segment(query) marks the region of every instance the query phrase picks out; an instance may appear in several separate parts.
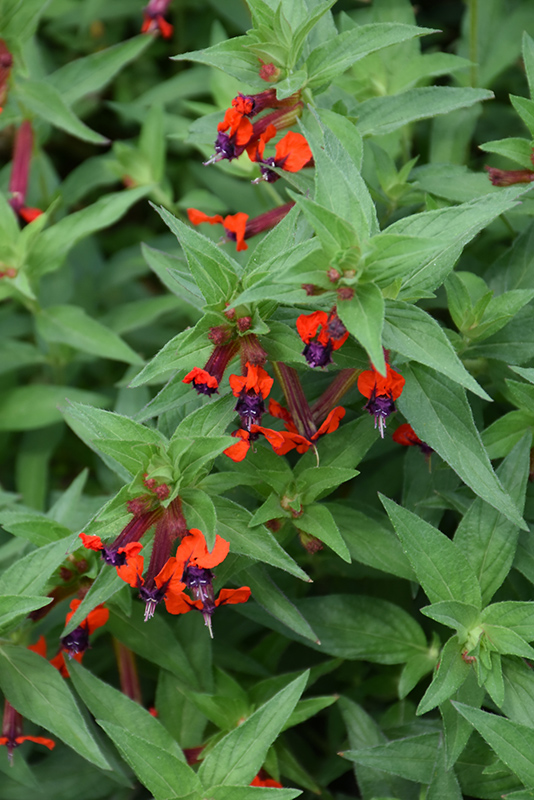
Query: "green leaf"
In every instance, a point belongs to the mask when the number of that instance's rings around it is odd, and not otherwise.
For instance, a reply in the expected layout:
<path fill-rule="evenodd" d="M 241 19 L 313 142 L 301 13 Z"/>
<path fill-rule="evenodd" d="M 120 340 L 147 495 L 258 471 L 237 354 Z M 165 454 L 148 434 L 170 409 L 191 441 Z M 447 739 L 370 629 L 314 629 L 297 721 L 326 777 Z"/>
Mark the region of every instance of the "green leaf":
<path fill-rule="evenodd" d="M 403 738 L 370 748 L 344 751 L 341 755 L 347 759 L 371 768 L 383 770 L 414 782 L 429 784 L 432 779 L 436 753 L 439 743 L 439 733 L 426 733 L 420 735 Z"/>
<path fill-rule="evenodd" d="M 493 92 L 481 89 L 432 86 L 412 89 L 396 95 L 372 98 L 361 103 L 358 107 L 358 129 L 363 136 L 379 136 L 390 133 L 405 125 L 414 121 L 449 113 L 459 108 L 464 108 L 494 97 Z"/>
<path fill-rule="evenodd" d="M 466 745 L 472 733 L 472 728 L 463 716 L 457 712 L 451 702 L 446 701 L 440 705 L 440 711 L 443 721 L 448 765 L 450 769 L 456 762 Z M 464 703 L 474 707 L 479 708 L 485 696 L 485 689 L 479 686 L 474 670 L 471 670 L 464 682 L 451 698 L 452 700 Z"/>
<path fill-rule="evenodd" d="M 109 765 L 91 735 L 77 707 L 65 681 L 56 669 L 49 664 L 46 659 L 24 648 L 4 643 L 0 648 L 0 658 L 2 666 L 0 670 L 0 685 L 7 700 L 25 717 L 49 731 L 62 740 L 91 763 L 104 770 L 109 769 Z"/>
<path fill-rule="evenodd" d="M 215 543 L 215 539 L 217 531 L 217 517 L 215 507 L 211 498 L 207 493 L 200 489 L 187 488 L 180 492 L 180 498 L 182 502 L 183 512 L 187 522 L 188 528 L 196 528 L 202 531 L 206 540 L 208 548 L 211 552 Z"/>
<path fill-rule="evenodd" d="M 324 496 L 345 482 L 350 480 L 360 473 L 356 470 L 344 468 L 336 466 L 322 466 L 309 468 L 298 472 L 297 489 L 302 498 L 304 504 L 310 503 L 317 499 L 320 495 Z"/>
<path fill-rule="evenodd" d="M 207 303 L 211 305 L 220 304 L 230 300 L 232 293 L 236 287 L 240 269 L 237 263 L 223 252 L 217 245 L 195 230 L 181 222 L 177 219 L 164 208 L 156 209 L 165 223 L 176 236 L 184 251 L 192 274 Z"/>
<path fill-rule="evenodd" d="M 258 78 L 258 58 L 245 47 L 251 42 L 247 36 L 238 36 L 218 43 L 211 47 L 176 55 L 171 59 L 178 61 L 192 61 L 215 67 L 247 84 L 257 84 Z"/>
<path fill-rule="evenodd" d="M 270 614 L 301 636 L 314 642 L 320 644 L 317 635 L 298 609 L 281 590 L 271 578 L 266 570 L 258 565 L 242 571 L 243 580 L 251 589 L 254 600 Z"/>
<path fill-rule="evenodd" d="M 311 87 L 320 86 L 330 82 L 338 75 L 346 71 L 355 63 L 370 53 L 400 42 L 432 33 L 432 29 L 419 28 L 414 26 L 394 23 L 375 23 L 377 24 L 359 25 L 332 38 L 312 51 L 306 62 L 309 77 L 307 85 Z"/>
<path fill-rule="evenodd" d="M 386 315 L 383 334 L 384 347 L 392 349 L 404 356 L 432 368 L 448 377 L 484 399 L 492 400 L 467 371 L 458 357 L 444 331 L 430 315 L 416 306 L 398 301 L 388 301 L 386 305 Z"/>
<path fill-rule="evenodd" d="M 457 528 L 454 537 L 454 544 L 464 552 L 476 575 L 480 584 L 483 604 L 488 602 L 507 576 L 515 556 L 519 529 L 504 516 L 478 497 L 473 502 Z M 508 492 L 520 511 L 524 508 L 525 492 L 530 470 L 531 433 L 527 433 L 520 441 L 497 470 L 497 474 L 501 481 L 504 489 Z"/>
<path fill-rule="evenodd" d="M 518 777 L 527 787 L 534 787 L 534 730 L 499 716 L 481 711 L 460 703 L 454 703 L 454 707 L 480 734 L 492 748 L 496 754 Z"/>
<path fill-rule="evenodd" d="M 37 511 L 25 510 L 17 508 L 11 509 L 3 509 L 0 513 L 0 522 L 5 530 L 14 535 L 26 539 L 39 547 L 71 535 L 71 530 Z"/>
<path fill-rule="evenodd" d="M 250 783 L 264 763 L 268 749 L 289 718 L 307 684 L 309 673 L 305 672 L 263 705 L 239 726 L 220 740 L 202 762 L 198 775 L 204 786 L 209 792 L 209 787 L 220 784 L 224 785 L 236 783 Z"/>
<path fill-rule="evenodd" d="M 88 127 L 76 116 L 58 90 L 54 87 L 50 81 L 24 80 L 17 87 L 17 93 L 21 102 L 39 117 L 55 126 L 80 139 L 95 144 L 107 144 L 109 140 Z"/>
<path fill-rule="evenodd" d="M 346 544 L 329 509 L 324 505 L 314 503 L 306 508 L 303 514 L 294 521 L 297 528 L 319 539 L 331 548 L 340 558 L 349 563 L 351 562 L 351 556 Z"/>
<path fill-rule="evenodd" d="M 133 205 L 150 191 L 151 186 L 144 186 L 105 195 L 89 206 L 68 215 L 46 230 L 39 236 L 38 247 L 34 248 L 29 257 L 29 269 L 36 277 L 41 276 L 58 268 L 63 258 L 72 247 L 81 239 L 112 225 L 120 219 L 129 209 Z"/>
<path fill-rule="evenodd" d="M 466 400 L 464 390 L 445 377 L 423 366 L 414 364 L 403 367 L 406 384 L 398 403 L 400 410 L 408 420 L 421 440 L 433 448 L 474 492 L 504 515 L 514 524 L 524 529 L 524 523 L 511 498 L 503 489 L 493 470 L 474 423 L 471 410 Z"/>
<path fill-rule="evenodd" d="M 81 351 L 105 358 L 121 361 L 131 364 L 143 364 L 143 359 L 130 348 L 116 333 L 88 315 L 81 307 L 70 305 L 60 305 L 46 308 L 37 315 L 37 329 L 39 333 L 46 341 L 62 343 Z"/>
<path fill-rule="evenodd" d="M 0 430 L 16 431 L 31 430 L 54 424 L 62 420 L 62 414 L 59 408 L 69 400 L 88 403 L 101 406 L 109 404 L 109 399 L 104 395 L 76 388 L 65 386 L 38 384 L 33 384 L 8 389 L 0 394 Z"/>
<path fill-rule="evenodd" d="M 124 758 L 142 783 L 157 800 L 172 800 L 193 794 L 199 798 L 201 789 L 199 781 L 194 771 L 171 752 L 154 743 L 153 741 L 122 727 L 104 720 L 96 719 L 98 723 L 113 741 Z"/>
<path fill-rule="evenodd" d="M 339 529 L 343 531 L 343 536 L 353 560 L 382 571 L 411 581 L 415 579 L 415 575 L 398 538 L 387 524 L 387 519 L 384 515 L 383 520 L 372 518 L 360 511 L 349 506 L 336 503 L 326 504 L 337 523 Z"/>
<path fill-rule="evenodd" d="M 421 613 L 443 624 L 456 630 L 462 638 L 467 638 L 467 633 L 478 624 L 480 616 L 480 607 L 467 603 L 455 600 L 447 600 L 435 603 L 421 609 Z"/>
<path fill-rule="evenodd" d="M 381 495 L 382 502 L 392 522 L 417 576 L 419 582 L 432 603 L 454 600 L 471 604 L 480 609 L 481 603 L 480 587 L 473 570 L 461 550 L 444 534 L 414 514 Z"/>
<path fill-rule="evenodd" d="M 66 104 L 71 104 L 88 94 L 97 92 L 101 89 L 127 64 L 139 56 L 152 42 L 151 37 L 140 35 L 108 48 L 92 53 L 88 56 L 76 59 L 66 64 L 47 77 L 47 81 L 58 91 Z"/>
<path fill-rule="evenodd" d="M 499 418 L 486 429 L 482 434 L 482 441 L 491 459 L 500 458 L 509 454 L 513 448 L 531 428 L 534 424 L 534 416 L 521 411 L 512 411 Z"/>
<path fill-rule="evenodd" d="M 139 733 L 145 739 L 166 751 L 184 764 L 186 759 L 177 743 L 162 725 L 145 709 L 138 703 L 132 700 L 123 693 L 105 683 L 90 672 L 73 659 L 69 664 L 69 672 L 75 689 L 94 717 L 102 721 L 109 722 Z"/>
<path fill-rule="evenodd" d="M 285 551 L 278 543 L 272 534 L 263 526 L 256 526 L 252 532 L 249 527 L 252 516 L 246 509 L 223 497 L 212 498 L 214 502 L 217 514 L 220 535 L 230 541 L 230 550 L 234 553 L 251 557 L 257 561 L 261 561 L 286 571 L 304 581 L 309 581 L 308 576 Z"/>
<path fill-rule="evenodd" d="M 198 680 L 185 652 L 174 635 L 171 628 L 162 615 L 165 612 L 161 609 L 148 624 L 144 622 L 144 606 L 140 603 L 134 603 L 131 617 L 127 617 L 121 612 L 115 609 L 111 611 L 108 623 L 108 628 L 115 637 L 129 648 L 139 655 L 176 675 L 182 682 L 195 688 L 198 684 Z"/>
<path fill-rule="evenodd" d="M 1 605 L 0 618 L 0 631 L 4 632 L 15 623 L 19 622 L 31 612 L 52 602 L 52 598 L 45 597 L 8 595 L 3 592 L 0 596 Z"/>
<path fill-rule="evenodd" d="M 531 141 L 524 138 L 510 137 L 505 139 L 492 141 L 479 145 L 479 149 L 485 152 L 488 152 L 503 156 L 520 164 L 522 167 L 530 169 L 532 166 L 532 162 L 530 156 L 532 149 Z"/>
<path fill-rule="evenodd" d="M 349 332 L 357 339 L 367 352 L 372 363 L 378 371 L 385 374 L 385 364 L 382 345 L 382 330 L 384 323 L 385 304 L 381 290 L 373 283 L 361 284 L 354 288 L 355 293 L 352 299 L 339 301 L 337 307 L 338 315 Z"/>
<path fill-rule="evenodd" d="M 71 535 L 58 541 L 53 542 L 35 550 L 14 562 L 0 577 L 0 594 L 34 596 L 43 591 L 51 576 L 66 558 L 70 550 L 78 546 L 77 536 Z"/>
<path fill-rule="evenodd" d="M 426 800 L 442 800 L 442 798 L 447 798 L 447 800 L 463 800 L 463 795 L 461 791 L 460 786 L 453 770 L 448 767 L 446 760 L 446 748 L 444 742 L 440 740 L 432 775 L 427 794 Z"/>
<path fill-rule="evenodd" d="M 268 787 L 224 785 L 225 786 L 214 786 L 210 787 L 210 797 L 214 800 L 292 800 L 303 793 L 301 790 L 291 789 L 280 789 Z"/>
<path fill-rule="evenodd" d="M 460 688 L 470 673 L 470 665 L 465 662 L 462 657 L 462 649 L 457 636 L 453 636 L 445 643 L 432 681 L 419 704 L 416 713 L 420 715 L 426 713 L 447 700 Z"/>

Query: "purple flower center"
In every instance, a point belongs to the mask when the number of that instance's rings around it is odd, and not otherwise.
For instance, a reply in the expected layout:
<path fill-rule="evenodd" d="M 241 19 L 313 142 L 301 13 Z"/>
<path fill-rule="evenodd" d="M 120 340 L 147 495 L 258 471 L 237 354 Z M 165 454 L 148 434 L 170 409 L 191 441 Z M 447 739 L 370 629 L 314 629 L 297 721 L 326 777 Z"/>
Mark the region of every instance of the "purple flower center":
<path fill-rule="evenodd" d="M 242 422 L 242 427 L 249 431 L 252 424 L 260 424 L 262 415 L 265 413 L 265 408 L 262 395 L 252 390 L 246 391 L 242 390 L 234 410 L 240 415 Z"/>
<path fill-rule="evenodd" d="M 305 347 L 302 353 L 311 367 L 324 367 L 333 362 L 331 355 L 333 347 L 330 341 L 325 345 L 324 345 L 317 341 L 310 341 Z"/>
<path fill-rule="evenodd" d="M 364 407 L 370 414 L 374 415 L 375 421 L 375 428 L 378 427 L 381 437 L 384 438 L 385 421 L 388 416 L 396 411 L 396 407 L 391 395 L 382 395 L 376 396 L 375 391 L 373 391 L 369 400 Z"/>
<path fill-rule="evenodd" d="M 63 647 L 68 652 L 69 658 L 76 654 L 85 652 L 89 645 L 89 633 L 87 627 L 80 625 L 66 636 L 61 639 L 61 643 Z"/>
<path fill-rule="evenodd" d="M 111 547 L 104 547 L 101 552 L 102 557 L 106 564 L 118 567 L 122 566 L 126 564 L 126 555 L 124 552 L 120 553 L 115 550 Z"/>
<path fill-rule="evenodd" d="M 273 157 L 264 161 L 260 166 L 260 171 L 263 179 L 270 183 L 276 182 L 280 177 L 269 167 L 281 166 L 279 163 L 278 165 Z"/>
<path fill-rule="evenodd" d="M 217 388 L 211 387 L 206 383 L 194 381 L 193 385 L 198 394 L 203 394 L 209 396 L 213 394 L 218 392 Z"/>
<path fill-rule="evenodd" d="M 234 144 L 231 140 L 231 137 L 227 134 L 219 131 L 215 143 L 215 152 L 224 159 L 232 160 L 237 156 Z"/>

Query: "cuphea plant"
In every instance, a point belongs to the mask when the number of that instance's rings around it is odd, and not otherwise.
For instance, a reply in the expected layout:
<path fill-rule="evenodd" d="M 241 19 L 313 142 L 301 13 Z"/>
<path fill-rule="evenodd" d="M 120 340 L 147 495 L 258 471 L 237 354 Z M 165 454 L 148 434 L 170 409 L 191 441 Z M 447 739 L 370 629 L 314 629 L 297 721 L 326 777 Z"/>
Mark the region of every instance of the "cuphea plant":
<path fill-rule="evenodd" d="M 493 0 L 487 14 L 478 0 L 449 13 L 399 0 L 347 3 L 330 0 L 250 0 L 223 5 L 153 0 L 146 5 L 4 0 L 0 14 L 0 139 L 5 165 L 0 175 L 0 373 L 0 428 L 4 449 L 0 503 L 0 688 L 5 698 L 1 742 L 7 748 L 5 798 L 36 790 L 42 798 L 72 798 L 72 786 L 92 797 L 218 800 L 323 794 L 331 799 L 531 798 L 534 791 L 534 629 L 532 521 L 534 374 L 532 183 L 533 122 L 534 20 L 529 0 Z M 503 106 L 502 82 L 510 78 L 512 108 Z"/>

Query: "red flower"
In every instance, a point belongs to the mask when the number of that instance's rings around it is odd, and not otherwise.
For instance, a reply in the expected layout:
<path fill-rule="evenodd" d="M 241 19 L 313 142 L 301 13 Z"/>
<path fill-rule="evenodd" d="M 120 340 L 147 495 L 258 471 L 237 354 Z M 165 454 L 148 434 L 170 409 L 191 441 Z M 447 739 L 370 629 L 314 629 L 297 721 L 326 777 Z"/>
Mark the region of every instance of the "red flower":
<path fill-rule="evenodd" d="M 395 401 L 401 395 L 405 382 L 403 376 L 393 370 L 390 366 L 386 363 L 386 376 L 382 376 L 373 365 L 370 370 L 363 371 L 359 376 L 357 384 L 359 392 L 369 399 L 364 408 L 375 417 L 375 428 L 378 426 L 381 437 L 383 438 L 386 418 L 396 411 Z"/>
<path fill-rule="evenodd" d="M 182 382 L 187 383 L 193 383 L 193 385 L 198 392 L 203 394 L 210 395 L 218 391 L 218 382 L 216 378 L 208 373 L 206 370 L 196 367 L 194 367 L 185 377 Z"/>
<path fill-rule="evenodd" d="M 300 315 L 297 319 L 296 324 L 297 330 L 301 338 L 306 345 L 302 353 L 312 368 L 326 366 L 332 362 L 331 353 L 341 347 L 347 339 L 349 334 L 338 316 L 335 307 L 328 313 L 319 310 L 307 315 Z"/>
<path fill-rule="evenodd" d="M 285 425 L 286 430 L 279 433 L 283 437 L 283 441 L 280 445 L 275 441 L 270 441 L 273 447 L 274 452 L 278 455 L 284 455 L 294 448 L 301 454 L 307 452 L 309 448 L 314 446 L 316 441 L 323 435 L 334 432 L 339 426 L 341 420 L 345 415 L 345 409 L 340 406 L 333 409 L 328 415 L 317 431 L 308 438 L 298 433 L 297 429 L 287 409 L 283 408 L 278 402 L 271 399 L 269 403 L 269 413 L 273 416 L 282 419 Z"/>
<path fill-rule="evenodd" d="M 35 743 L 43 745 L 51 750 L 55 747 L 55 742 L 47 738 L 22 735 L 23 725 L 23 718 L 6 699 L 4 705 L 4 712 L 2 726 L 2 734 L 0 737 L 0 745 L 7 747 L 8 758 L 11 764 L 13 763 L 13 750 L 26 741 L 31 741 Z"/>
<path fill-rule="evenodd" d="M 163 15 L 166 11 L 171 1 L 172 0 L 150 0 L 149 4 L 144 8 L 143 15 L 144 20 L 141 29 L 141 33 L 146 33 L 159 32 L 166 39 L 171 38 L 173 31 L 173 26 L 165 20 Z"/>
<path fill-rule="evenodd" d="M 33 221 L 43 214 L 42 210 L 38 208 L 26 207 L 21 207 L 18 211 L 19 216 L 27 223 L 29 223 Z"/>
<path fill-rule="evenodd" d="M 248 215 L 242 212 L 224 217 L 218 214 L 210 216 L 194 208 L 188 208 L 187 212 L 190 222 L 195 225 L 207 222 L 212 225 L 215 224 L 222 224 L 228 238 L 237 243 L 236 251 L 240 251 L 248 249 L 248 245 L 244 242 L 246 226 Z"/>
<path fill-rule="evenodd" d="M 301 133 L 289 132 L 275 145 L 275 156 L 264 160 L 265 145 L 278 133 L 275 125 L 269 125 L 261 135 L 259 139 L 247 147 L 247 152 L 251 160 L 261 163 L 261 178 L 256 181 L 265 180 L 271 183 L 276 181 L 280 177 L 270 168 L 274 167 L 291 172 L 297 172 L 313 160 L 313 155 L 305 138 Z"/>
<path fill-rule="evenodd" d="M 235 339 L 224 344 L 217 344 L 214 348 L 210 356 L 203 369 L 197 367 L 193 368 L 183 380 L 184 383 L 192 383 L 194 387 L 199 394 L 205 394 L 209 396 L 217 391 L 226 369 L 232 359 L 237 353 L 241 346 L 242 342 Z"/>
<path fill-rule="evenodd" d="M 283 788 L 282 784 L 269 777 L 264 770 L 260 770 L 259 774 L 251 781 L 250 786 L 268 787 L 277 788 Z"/>
<path fill-rule="evenodd" d="M 428 455 L 434 451 L 424 442 L 419 438 L 409 423 L 403 423 L 397 428 L 392 437 L 395 442 L 404 446 L 418 446 L 425 455 Z"/>
<path fill-rule="evenodd" d="M 78 627 L 61 639 L 61 643 L 62 649 L 66 651 L 70 658 L 77 656 L 81 656 L 89 646 L 89 636 L 97 629 L 105 625 L 109 617 L 109 610 L 100 604 L 90 612 Z M 73 599 L 70 604 L 70 611 L 66 616 L 66 625 L 82 602 L 80 599 Z"/>
<path fill-rule="evenodd" d="M 216 535 L 214 547 L 210 553 L 205 538 L 200 530 L 192 528 L 182 541 L 174 559 L 169 559 L 168 568 L 174 575 L 180 575 L 183 582 L 181 588 L 177 586 L 165 596 L 166 609 L 173 614 L 186 613 L 195 608 L 202 612 L 207 627 L 208 627 L 212 636 L 211 617 L 218 605 L 246 602 L 250 595 L 250 590 L 247 586 L 236 590 L 223 589 L 215 600 L 212 583 L 213 579 L 212 568 L 221 563 L 229 552 L 230 544 L 220 536 Z M 193 595 L 193 600 L 182 590 L 186 588 L 190 589 Z"/>
<path fill-rule="evenodd" d="M 261 417 L 265 412 L 264 399 L 268 396 L 274 381 L 262 367 L 246 362 L 246 368 L 247 372 L 245 376 L 230 375 L 229 382 L 234 396 L 239 398 L 234 410 L 240 415 L 242 427 L 249 432 L 252 425 L 261 422 Z"/>

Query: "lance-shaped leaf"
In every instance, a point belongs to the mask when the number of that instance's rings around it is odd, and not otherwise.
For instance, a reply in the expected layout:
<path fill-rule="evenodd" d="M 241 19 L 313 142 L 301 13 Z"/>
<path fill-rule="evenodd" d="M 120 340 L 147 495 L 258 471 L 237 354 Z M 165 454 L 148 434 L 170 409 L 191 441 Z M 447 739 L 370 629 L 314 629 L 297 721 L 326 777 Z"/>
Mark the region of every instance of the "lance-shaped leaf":
<path fill-rule="evenodd" d="M 385 305 L 381 290 L 373 283 L 359 285 L 353 289 L 355 293 L 353 299 L 340 301 L 337 306 L 338 315 L 349 332 L 357 339 L 367 352 L 371 361 L 377 370 L 382 373 L 386 371 L 382 345 L 382 330 L 384 323 Z"/>
<path fill-rule="evenodd" d="M 194 771 L 173 753 L 141 735 L 141 731 L 137 727 L 135 733 L 128 729 L 107 721 L 97 719 L 98 723 L 113 741 L 124 758 L 140 780 L 147 788 L 156 800 L 173 800 L 187 796 L 200 797 L 200 783 Z"/>
<path fill-rule="evenodd" d="M 382 495 L 381 500 L 393 524 L 419 582 L 432 603 L 451 600 L 471 604 L 478 608 L 482 607 L 480 589 L 475 573 L 464 555 L 447 536 L 416 515 L 398 505 Z"/>
<path fill-rule="evenodd" d="M 466 399 L 464 390 L 444 376 L 422 365 L 412 364 L 403 367 L 403 374 L 406 379 L 404 390 L 398 401 L 399 408 L 415 430 L 420 439 L 430 445 L 474 492 L 504 515 L 514 524 L 525 530 L 525 524 L 509 494 L 504 491 L 493 469 L 475 426 L 471 410 Z"/>
<path fill-rule="evenodd" d="M 414 121 L 449 113 L 457 109 L 469 107 L 481 101 L 494 98 L 493 92 L 484 89 L 458 88 L 439 86 L 432 86 L 412 89 L 396 95 L 372 98 L 361 103 L 358 108 L 358 129 L 363 136 L 374 136 L 386 134 L 396 130 L 404 125 Z"/>
<path fill-rule="evenodd" d="M 417 709 L 417 714 L 424 714 L 449 699 L 464 683 L 470 673 L 471 666 L 462 659 L 463 646 L 459 643 L 457 635 L 448 640 L 443 648 L 432 682 L 425 693 Z"/>
<path fill-rule="evenodd" d="M 132 350 L 116 333 L 88 315 L 82 308 L 72 305 L 61 305 L 49 307 L 41 311 L 36 317 L 38 333 L 47 341 L 64 344 L 86 353 L 138 365 L 143 364 L 143 359 Z"/>
<path fill-rule="evenodd" d="M 210 47 L 173 56 L 171 60 L 182 61 L 188 60 L 215 67 L 245 83 L 252 85 L 256 84 L 258 79 L 258 58 L 245 47 L 251 43 L 247 36 L 233 37 L 233 38 L 217 43 Z"/>
<path fill-rule="evenodd" d="M 309 673 L 305 672 L 262 706 L 238 727 L 219 741 L 202 762 L 198 775 L 205 788 L 209 791 L 209 786 L 218 785 L 250 783 L 264 763 L 268 749 L 275 740 L 291 714 L 307 684 Z"/>
<path fill-rule="evenodd" d="M 478 710 L 460 703 L 454 703 L 454 707 L 475 728 L 491 747 L 499 758 L 510 768 L 527 787 L 534 788 L 534 729 L 512 722 L 506 718 Z"/>
<path fill-rule="evenodd" d="M 330 511 L 327 506 L 317 503 L 313 503 L 307 507 L 302 515 L 294 520 L 296 528 L 318 538 L 322 542 L 323 542 L 345 561 L 351 563 L 351 556 L 346 544 Z"/>
<path fill-rule="evenodd" d="M 462 519 L 455 533 L 454 542 L 466 555 L 477 576 L 481 587 L 483 603 L 487 603 L 505 579 L 514 560 L 519 532 L 519 528 L 497 510 L 481 499 L 476 498 Z M 501 481 L 504 489 L 508 492 L 521 512 L 525 502 L 525 492 L 530 470 L 530 456 L 531 436 L 528 432 L 514 448 L 497 470 L 497 474 Z"/>
<path fill-rule="evenodd" d="M 48 663 L 46 659 L 22 647 L 8 644 L 0 646 L 0 685 L 8 702 L 24 716 L 61 739 L 86 759 L 102 769 L 109 769 L 109 765 L 91 735 L 66 683 L 57 670 Z"/>
<path fill-rule="evenodd" d="M 156 209 L 163 220 L 178 239 L 185 253 L 191 272 L 208 305 L 221 304 L 230 299 L 238 281 L 237 275 L 241 272 L 239 265 L 222 251 L 217 245 L 195 230 L 181 222 L 177 219 L 164 208 Z"/>
<path fill-rule="evenodd" d="M 70 400 L 101 406 L 109 405 L 109 398 L 102 394 L 66 386 L 33 383 L 33 384 L 10 388 L 0 393 L 0 430 L 13 431 L 25 431 L 45 427 L 61 421 L 62 415 L 59 407 L 63 405 Z"/>
<path fill-rule="evenodd" d="M 42 592 L 53 572 L 59 567 L 71 550 L 78 547 L 77 535 L 71 535 L 34 550 L 30 553 L 19 559 L 6 569 L 0 577 L 0 594 L 34 596 Z"/>
<path fill-rule="evenodd" d="M 365 25 L 359 25 L 332 38 L 312 51 L 306 62 L 309 77 L 308 85 L 312 87 L 328 83 L 355 63 L 369 54 L 388 46 L 421 36 L 431 34 L 433 30 L 402 24 L 385 22 Z"/>
<path fill-rule="evenodd" d="M 444 331 L 432 317 L 420 308 L 400 301 L 388 301 L 386 307 L 386 315 L 383 334 L 383 343 L 386 348 L 390 348 L 410 359 L 437 370 L 484 399 L 492 400 L 467 371 L 458 357 Z"/>
<path fill-rule="evenodd" d="M 344 751 L 341 755 L 345 758 L 362 765 L 376 769 L 380 769 L 414 782 L 428 784 L 432 779 L 437 750 L 439 743 L 439 733 L 426 733 L 420 735 L 399 739 L 380 745 L 365 749 Z"/>

